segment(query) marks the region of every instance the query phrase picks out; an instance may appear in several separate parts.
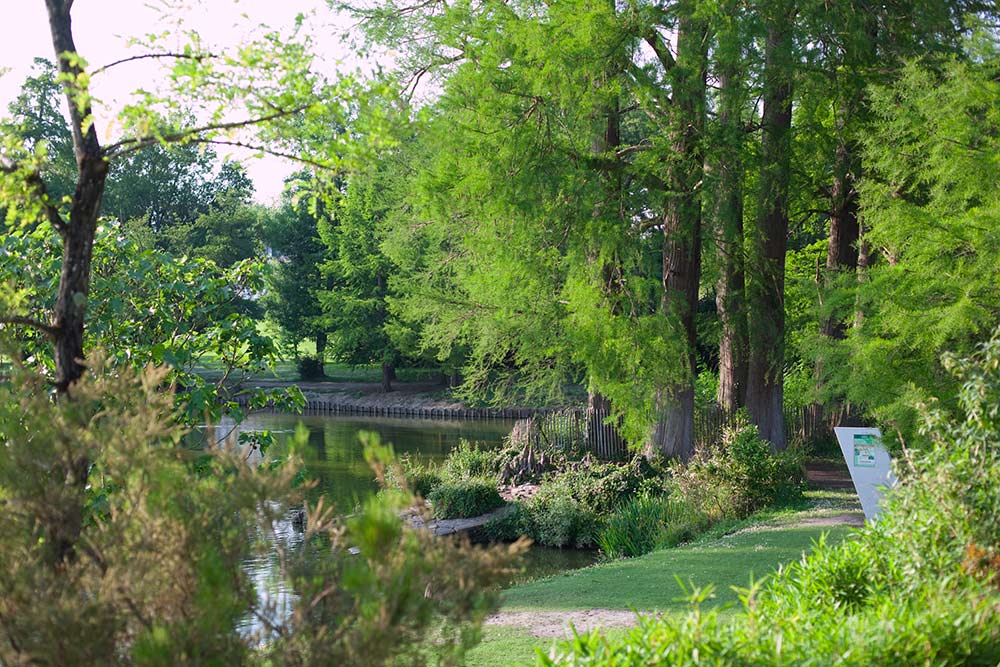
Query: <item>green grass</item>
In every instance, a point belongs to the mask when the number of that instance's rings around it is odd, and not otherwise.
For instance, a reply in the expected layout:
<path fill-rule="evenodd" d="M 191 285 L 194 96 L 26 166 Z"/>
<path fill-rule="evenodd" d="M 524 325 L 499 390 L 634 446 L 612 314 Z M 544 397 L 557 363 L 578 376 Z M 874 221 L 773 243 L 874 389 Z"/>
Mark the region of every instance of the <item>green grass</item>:
<path fill-rule="evenodd" d="M 654 552 L 638 558 L 603 563 L 511 588 L 503 594 L 502 610 L 559 610 L 612 609 L 637 610 L 681 615 L 689 609 L 687 590 L 711 585 L 715 591 L 705 606 L 724 607 L 723 616 L 737 613 L 738 594 L 734 589 L 747 587 L 752 582 L 772 573 L 783 564 L 798 560 L 824 532 L 833 541 L 843 539 L 851 533 L 848 527 L 808 527 L 780 525 L 807 517 L 854 508 L 857 501 L 840 492 L 809 492 L 809 509 L 804 511 L 780 510 L 766 513 L 741 524 L 746 529 L 726 536 L 708 535 L 689 545 Z M 485 628 L 482 642 L 468 654 L 466 664 L 470 667 L 499 667 L 534 664 L 536 646 L 547 653 L 556 640 L 534 638 L 523 628 L 490 626 Z M 611 629 L 608 634 L 626 632 L 622 629 Z"/>
<path fill-rule="evenodd" d="M 509 665 L 534 665 L 536 646 L 546 653 L 557 640 L 536 638 L 521 630 L 507 627 L 489 626 L 484 628 L 482 642 L 466 654 L 465 667 L 505 667 Z"/>
<path fill-rule="evenodd" d="M 714 605 L 737 602 L 737 595 L 732 587 L 746 587 L 754 577 L 758 579 L 774 571 L 779 565 L 798 559 L 824 531 L 834 540 L 841 539 L 850 531 L 843 527 L 790 527 L 750 530 L 719 539 L 701 541 L 688 546 L 654 552 L 638 558 L 605 563 L 509 589 L 503 596 L 503 609 L 525 609 L 563 610 L 596 608 L 653 610 L 664 612 L 681 612 L 687 607 L 681 582 L 688 587 L 715 586 Z"/>
<path fill-rule="evenodd" d="M 325 378 L 309 382 L 355 382 L 374 383 L 381 382 L 381 367 L 376 365 L 368 366 L 350 366 L 345 364 L 326 362 L 324 366 L 325 370 Z M 290 382 L 300 382 L 296 361 L 278 361 L 273 369 L 255 375 L 250 379 L 261 380 L 274 380 Z M 427 382 L 436 380 L 434 369 L 397 369 L 397 381 L 408 382 Z M 221 364 L 207 362 L 195 369 L 196 373 L 209 380 L 215 380 L 222 376 L 223 372 Z"/>

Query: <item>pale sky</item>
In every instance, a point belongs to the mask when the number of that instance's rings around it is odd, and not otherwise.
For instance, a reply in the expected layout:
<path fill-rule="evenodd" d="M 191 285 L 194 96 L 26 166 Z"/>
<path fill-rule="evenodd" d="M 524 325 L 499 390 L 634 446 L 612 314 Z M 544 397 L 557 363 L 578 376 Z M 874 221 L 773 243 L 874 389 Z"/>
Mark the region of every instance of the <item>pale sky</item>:
<path fill-rule="evenodd" d="M 299 12 L 307 16 L 307 30 L 318 47 L 324 73 L 330 74 L 366 66 L 342 43 L 341 36 L 350 24 L 348 20 L 333 13 L 324 0 L 75 0 L 72 12 L 75 40 L 78 51 L 89 63 L 91 70 L 122 58 L 140 54 L 142 50 L 127 47 L 127 38 L 161 31 L 171 26 L 167 16 L 182 19 L 184 28 L 197 30 L 206 42 L 222 47 L 242 42 L 263 24 L 276 29 L 290 28 Z M 0 39 L 0 66 L 8 70 L 0 78 L 0 115 L 6 115 L 8 105 L 17 95 L 35 56 L 54 60 L 44 0 L 0 0 L 5 12 Z M 138 85 L 148 86 L 156 77 L 156 65 L 151 60 L 117 67 L 94 79 L 91 93 L 104 104 L 94 109 L 98 127 L 108 127 L 118 107 Z M 257 188 L 257 201 L 272 203 L 281 192 L 284 177 L 294 170 L 294 165 L 278 158 L 268 157 L 258 159 L 236 153 L 230 155 L 244 162 Z"/>

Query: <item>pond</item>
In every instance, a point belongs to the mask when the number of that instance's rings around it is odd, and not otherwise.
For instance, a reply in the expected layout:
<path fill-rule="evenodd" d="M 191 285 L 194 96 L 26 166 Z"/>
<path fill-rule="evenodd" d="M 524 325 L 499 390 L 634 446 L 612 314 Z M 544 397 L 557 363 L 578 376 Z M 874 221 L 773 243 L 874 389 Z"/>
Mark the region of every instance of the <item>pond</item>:
<path fill-rule="evenodd" d="M 240 426 L 241 431 L 271 430 L 277 440 L 290 436 L 300 422 L 308 430 L 308 446 L 303 454 L 306 475 L 318 483 L 311 495 L 320 495 L 343 512 L 350 512 L 360 500 L 376 492 L 378 488 L 371 469 L 364 460 L 363 447 L 357 435 L 365 431 L 379 434 L 382 444 L 391 444 L 398 456 L 406 455 L 424 462 L 442 462 L 461 439 L 482 443 L 488 447 L 498 447 L 514 425 L 510 420 L 437 420 L 331 415 L 298 415 L 278 413 L 256 413 L 247 418 Z"/>
<path fill-rule="evenodd" d="M 306 476 L 317 481 L 317 486 L 310 493 L 314 498 L 322 495 L 342 512 L 350 513 L 358 502 L 376 492 L 378 488 L 372 472 L 363 457 L 363 447 L 358 437 L 361 432 L 377 433 L 383 444 L 391 444 L 397 456 L 404 455 L 426 462 L 441 462 L 463 438 L 489 447 L 499 447 L 512 428 L 514 422 L 507 420 L 432 420 L 333 415 L 299 415 L 263 412 L 250 415 L 239 427 L 241 431 L 271 431 L 278 442 L 292 435 L 300 422 L 308 431 L 307 448 L 303 453 Z M 519 583 L 594 564 L 597 558 L 596 552 L 535 547 L 523 558 L 523 571 L 509 583 Z M 294 604 L 294 595 L 276 577 L 276 554 L 262 554 L 247 562 L 247 571 L 257 583 L 260 594 L 273 600 L 283 607 Z M 286 542 L 295 543 L 295 530 L 290 520 L 276 527 Z"/>

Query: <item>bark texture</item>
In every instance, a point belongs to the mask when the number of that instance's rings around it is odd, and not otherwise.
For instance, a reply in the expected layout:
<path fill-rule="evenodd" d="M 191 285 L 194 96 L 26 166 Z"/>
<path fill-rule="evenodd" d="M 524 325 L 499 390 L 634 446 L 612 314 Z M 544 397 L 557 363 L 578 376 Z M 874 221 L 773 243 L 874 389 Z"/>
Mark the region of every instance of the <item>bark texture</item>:
<path fill-rule="evenodd" d="M 90 283 L 90 270 L 94 239 L 108 172 L 108 165 L 91 119 L 92 110 L 89 104 L 78 105 L 75 83 L 83 71 L 65 55 L 76 53 L 70 16 L 71 0 L 46 0 L 52 41 L 60 72 L 69 78 L 64 84 L 69 105 L 74 149 L 79 171 L 68 222 L 58 228 L 63 240 L 63 262 L 56 305 L 53 312 L 54 350 L 57 389 L 62 393 L 68 392 L 72 384 L 82 376 L 85 370 L 84 357 L 84 327 Z"/>
<path fill-rule="evenodd" d="M 737 68 L 731 65 L 720 68 L 719 83 L 719 119 L 721 144 L 714 168 L 718 180 L 715 214 L 715 238 L 720 270 L 716 288 L 716 306 L 720 323 L 718 404 L 724 411 L 733 412 L 745 404 L 746 395 L 748 340 L 745 293 L 743 202 L 744 192 L 744 166 L 742 160 L 741 82 Z"/>
<path fill-rule="evenodd" d="M 676 63 L 671 74 L 673 79 L 670 140 L 673 150 L 668 162 L 667 197 L 662 226 L 662 310 L 680 324 L 682 334 L 686 339 L 687 349 L 683 379 L 670 382 L 661 389 L 657 398 L 658 417 L 648 449 L 663 456 L 687 461 L 694 452 L 694 380 L 696 369 L 694 315 L 696 311 L 701 263 L 701 186 L 704 173 L 704 154 L 702 146 L 705 110 L 707 43 L 707 27 L 704 21 L 688 12 L 679 18 Z"/>
<path fill-rule="evenodd" d="M 754 272 L 749 285 L 750 320 L 749 331 L 750 350 L 748 372 L 747 409 L 760 434 L 776 450 L 782 450 L 787 446 L 783 414 L 784 314 L 784 279 L 788 224 L 788 196 L 790 173 L 792 98 L 792 25 L 793 9 L 786 3 L 778 3 L 768 23 L 763 80 L 763 102 L 760 187 L 760 202 L 754 241 Z"/>

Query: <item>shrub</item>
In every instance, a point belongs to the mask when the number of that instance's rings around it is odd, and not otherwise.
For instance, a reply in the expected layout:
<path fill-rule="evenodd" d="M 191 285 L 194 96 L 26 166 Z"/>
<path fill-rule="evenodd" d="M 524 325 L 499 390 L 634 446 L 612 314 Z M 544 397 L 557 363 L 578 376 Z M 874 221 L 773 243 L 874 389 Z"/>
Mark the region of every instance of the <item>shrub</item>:
<path fill-rule="evenodd" d="M 345 520 L 321 505 L 309 507 L 301 546 L 282 543 L 274 574 L 297 598 L 293 609 L 285 609 L 277 598 L 257 595 L 255 578 L 246 576 L 245 559 L 267 552 L 261 536 L 283 534 L 275 527 L 303 502 L 303 490 L 294 488 L 295 464 L 247 466 L 235 455 L 219 449 L 192 451 L 181 444 L 182 427 L 173 420 L 173 395 L 162 390 L 167 371 L 149 370 L 138 376 L 123 368 L 104 371 L 99 356 L 91 353 L 85 378 L 71 387 L 71 398 L 52 401 L 44 378 L 24 376 L 15 368 L 13 381 L 0 387 L 0 660 L 0 664 L 107 665 L 239 664 L 280 666 L 311 664 L 376 665 L 426 663 L 433 651 L 451 665 L 474 638 L 475 627 L 497 603 L 497 594 L 485 587 L 508 580 L 510 551 L 484 550 L 439 539 L 403 525 L 391 496 L 369 500 L 359 513 Z M 246 630 L 246 619 L 265 619 L 257 632 Z"/>
<path fill-rule="evenodd" d="M 639 556 L 653 550 L 659 539 L 661 531 L 671 515 L 671 502 L 669 498 L 644 495 L 629 501 L 617 509 L 608 519 L 605 526 L 597 536 L 596 541 L 604 554 L 611 558 Z"/>
<path fill-rule="evenodd" d="M 432 466 L 421 463 L 404 454 L 399 459 L 396 465 L 391 466 L 385 470 L 385 487 L 399 491 L 405 491 L 421 498 L 428 498 L 433 490 L 441 484 L 442 480 L 440 472 Z"/>
<path fill-rule="evenodd" d="M 498 452 L 480 447 L 480 446 L 465 439 L 461 439 L 456 447 L 452 449 L 440 471 L 442 478 L 452 482 L 469 479 L 493 479 L 495 485 L 499 470 L 499 463 Z"/>
<path fill-rule="evenodd" d="M 566 470 L 551 474 L 543 480 L 543 486 L 560 495 L 570 496 L 586 507 L 600 514 L 608 513 L 623 503 L 644 492 L 653 494 L 662 493 L 668 472 L 651 464 L 644 457 L 638 457 L 625 464 L 597 462 L 589 457 L 568 466 Z"/>
<path fill-rule="evenodd" d="M 942 412 L 936 404 L 922 406 L 924 441 L 909 450 L 899 485 L 889 496 L 881 518 L 836 546 L 820 541 L 811 553 L 745 594 L 743 615 L 722 622 L 717 611 L 693 611 L 685 619 L 646 620 L 624 638 L 608 640 L 595 632 L 558 647 L 551 657 L 539 657 L 542 665 L 583 665 L 603 667 L 626 664 L 709 664 L 994 665 L 1000 662 L 1000 592 L 998 588 L 1000 544 L 1000 404 L 1000 330 L 975 358 L 962 361 L 946 356 L 943 364 L 960 382 L 959 404 L 965 417 L 957 419 Z M 711 591 L 701 591 L 693 598 L 705 600 Z"/>
<path fill-rule="evenodd" d="M 586 548 L 594 546 L 596 537 L 601 525 L 599 516 L 570 497 L 555 495 L 547 497 L 536 497 L 524 502 L 512 502 L 512 510 L 491 520 L 484 526 L 485 535 L 492 541 L 512 541 L 522 537 L 528 537 L 537 545 L 561 548 L 565 547 Z"/>
<path fill-rule="evenodd" d="M 706 516 L 681 499 L 654 495 L 644 494 L 625 503 L 609 516 L 596 538 L 596 542 L 606 556 L 613 558 L 640 556 L 657 548 L 672 547 L 695 537 L 709 526 L 710 522 Z"/>
<path fill-rule="evenodd" d="M 472 478 L 459 481 L 451 481 L 443 482 L 432 491 L 428 497 L 432 506 L 434 516 L 439 519 L 454 518 L 465 518 L 479 516 L 500 508 L 504 503 L 497 490 L 493 480 Z"/>
<path fill-rule="evenodd" d="M 600 520 L 596 513 L 571 497 L 557 495 L 546 497 L 535 496 L 524 505 L 526 535 L 540 545 L 563 548 L 567 547 L 586 548 L 594 546 L 597 532 L 600 526 Z"/>
<path fill-rule="evenodd" d="M 309 356 L 299 358 L 297 362 L 298 374 L 300 379 L 306 381 L 323 379 L 325 376 L 324 364 L 322 360 L 316 357 Z"/>
<path fill-rule="evenodd" d="M 483 527 L 484 534 L 491 542 L 511 542 L 523 537 L 530 537 L 531 530 L 527 511 L 521 502 L 517 501 L 510 503 L 508 511 L 490 519 Z"/>
<path fill-rule="evenodd" d="M 798 453 L 790 450 L 774 454 L 768 443 L 760 438 L 756 427 L 749 423 L 744 414 L 735 425 L 724 430 L 722 441 L 717 446 L 703 448 L 684 466 L 675 467 L 674 476 L 681 493 L 694 507 L 717 518 L 744 517 L 761 508 L 784 501 L 790 501 L 801 497 L 803 479 L 802 464 Z"/>

